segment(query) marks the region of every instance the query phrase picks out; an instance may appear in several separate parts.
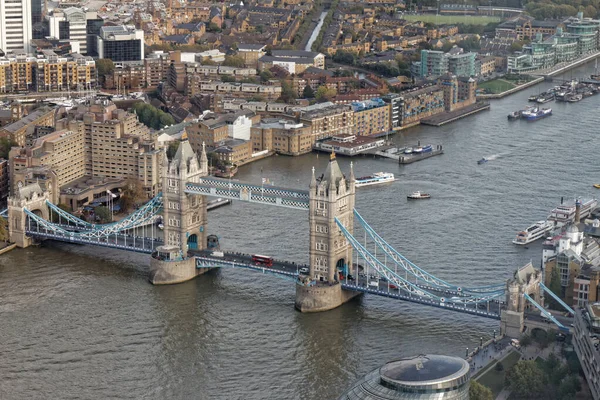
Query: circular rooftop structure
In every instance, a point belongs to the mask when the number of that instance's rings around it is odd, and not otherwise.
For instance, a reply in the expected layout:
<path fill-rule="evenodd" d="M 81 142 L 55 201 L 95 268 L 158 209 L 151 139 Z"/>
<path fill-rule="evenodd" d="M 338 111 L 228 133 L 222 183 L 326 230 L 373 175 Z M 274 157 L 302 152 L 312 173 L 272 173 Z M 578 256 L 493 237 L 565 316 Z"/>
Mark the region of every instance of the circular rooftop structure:
<path fill-rule="evenodd" d="M 424 399 L 468 400 L 468 396 L 470 377 L 470 365 L 462 358 L 438 355 L 420 355 L 392 361 L 371 372 L 354 384 L 354 386 L 339 398 L 344 400 L 365 399 Z"/>

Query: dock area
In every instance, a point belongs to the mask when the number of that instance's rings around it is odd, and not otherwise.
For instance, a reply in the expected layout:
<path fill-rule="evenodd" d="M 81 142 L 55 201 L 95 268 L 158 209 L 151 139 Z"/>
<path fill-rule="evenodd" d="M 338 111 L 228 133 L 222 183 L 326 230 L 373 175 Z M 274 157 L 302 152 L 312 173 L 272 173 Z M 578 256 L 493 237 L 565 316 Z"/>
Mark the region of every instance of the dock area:
<path fill-rule="evenodd" d="M 443 154 L 443 149 L 442 145 L 437 145 L 429 151 L 421 152 L 416 152 L 406 153 L 406 149 L 412 149 L 421 147 L 420 141 L 418 144 L 414 146 L 399 147 L 392 145 L 388 145 L 376 150 L 369 151 L 368 154 L 378 157 L 382 157 L 392 159 L 397 161 L 401 164 L 409 164 L 438 155 Z"/>
<path fill-rule="evenodd" d="M 467 106 L 457 110 L 446 113 L 441 113 L 425 119 L 421 120 L 421 124 L 425 125 L 436 126 L 438 127 L 484 110 L 488 110 L 490 108 L 490 104 L 487 102 L 478 102 L 477 103 Z"/>

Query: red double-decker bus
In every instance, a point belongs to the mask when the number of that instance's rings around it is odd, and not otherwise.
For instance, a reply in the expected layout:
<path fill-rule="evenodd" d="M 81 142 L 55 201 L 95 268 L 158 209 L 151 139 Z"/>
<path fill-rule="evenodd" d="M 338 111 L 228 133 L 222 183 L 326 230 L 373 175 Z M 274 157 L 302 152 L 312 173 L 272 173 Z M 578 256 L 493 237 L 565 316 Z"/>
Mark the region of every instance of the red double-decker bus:
<path fill-rule="evenodd" d="M 268 267 L 272 267 L 273 265 L 273 258 L 268 256 L 260 255 L 255 255 L 252 255 L 252 260 L 254 263 L 262 265 Z"/>

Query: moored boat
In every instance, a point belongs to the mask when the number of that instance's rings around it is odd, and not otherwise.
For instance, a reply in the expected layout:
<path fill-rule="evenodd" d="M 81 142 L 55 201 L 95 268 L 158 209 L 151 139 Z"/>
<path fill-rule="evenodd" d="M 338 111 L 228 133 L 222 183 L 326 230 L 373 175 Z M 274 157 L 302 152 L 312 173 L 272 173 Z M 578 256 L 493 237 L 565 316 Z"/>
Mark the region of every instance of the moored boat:
<path fill-rule="evenodd" d="M 600 184 L 594 184 L 593 186 L 598 189 L 600 189 Z"/>
<path fill-rule="evenodd" d="M 524 230 L 517 233 L 516 238 L 512 242 L 518 245 L 525 245 L 544 237 L 547 233 L 553 229 L 553 223 L 548 221 L 539 221 L 534 224 L 528 227 Z"/>
<path fill-rule="evenodd" d="M 372 175 L 363 177 L 357 178 L 355 182 L 355 187 L 360 187 L 364 186 L 380 184 L 385 183 L 392 182 L 396 179 L 393 173 L 381 172 L 377 172 Z"/>
<path fill-rule="evenodd" d="M 520 118 L 521 116 L 521 111 L 514 111 L 508 114 L 508 119 L 511 120 L 515 120 Z"/>
<path fill-rule="evenodd" d="M 406 197 L 409 199 L 427 199 L 431 198 L 431 195 L 427 193 L 422 193 L 419 191 L 415 192 L 414 192 Z"/>
<path fill-rule="evenodd" d="M 557 227 L 562 227 L 568 223 L 573 222 L 575 218 L 577 201 L 580 203 L 580 218 L 582 219 L 587 218 L 596 207 L 599 202 L 595 199 L 578 200 L 569 202 L 565 204 L 561 204 L 552 210 L 547 220 L 552 223 Z"/>
<path fill-rule="evenodd" d="M 544 108 L 540 109 L 536 107 L 537 108 L 535 108 L 531 110 L 527 110 L 522 112 L 522 118 L 526 119 L 531 121 L 540 119 L 551 115 L 552 113 L 552 109 L 550 108 Z"/>

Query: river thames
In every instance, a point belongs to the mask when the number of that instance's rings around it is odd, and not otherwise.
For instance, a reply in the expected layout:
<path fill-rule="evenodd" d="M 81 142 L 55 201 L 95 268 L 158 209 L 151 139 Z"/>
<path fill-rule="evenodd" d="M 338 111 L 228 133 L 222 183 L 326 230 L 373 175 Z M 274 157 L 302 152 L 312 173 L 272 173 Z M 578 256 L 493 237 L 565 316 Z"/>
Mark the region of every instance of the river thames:
<path fill-rule="evenodd" d="M 213 271 L 190 282 L 157 288 L 147 283 L 148 256 L 90 247 L 53 244 L 9 252 L 0 258 L 0 399 L 167 399 L 299 399 L 314 400 L 335 398 L 356 379 L 393 358 L 428 352 L 464 356 L 466 347 L 473 348 L 492 335 L 499 322 L 387 299 L 366 296 L 327 313 L 302 314 L 294 310 L 295 286 L 289 281 L 240 270 Z M 503 282 L 519 267 L 530 261 L 540 266 L 541 243 L 522 248 L 510 243 L 517 231 L 546 216 L 564 198 L 596 196 L 592 183 L 600 183 L 600 165 L 595 161 L 600 153 L 600 95 L 575 104 L 549 103 L 555 114 L 538 122 L 507 121 L 507 114 L 526 105 L 528 96 L 554 84 L 545 83 L 492 103 L 491 110 L 439 128 L 417 127 L 392 138 L 399 144 L 443 144 L 446 154 L 402 167 L 392 161 L 362 157 L 354 159 L 357 177 L 379 171 L 393 172 L 399 180 L 393 184 L 357 189 L 356 207 L 373 228 L 408 258 L 439 277 L 458 284 L 471 286 Z M 261 254 L 307 263 L 308 223 L 306 212 L 238 203 L 209 212 L 209 232 L 219 235 L 223 249 Z M 262 176 L 280 186 L 308 188 L 312 166 L 323 172 L 329 156 L 312 154 L 299 157 L 272 157 L 241 168 L 237 179 L 260 184 Z M 406 195 L 418 189 L 432 194 L 430 201 L 407 202 Z M 567 73 L 565 77 L 589 75 L 593 64 Z M 350 159 L 338 158 L 343 170 L 348 171 Z M 483 156 L 492 160 L 485 165 L 476 165 Z"/>

